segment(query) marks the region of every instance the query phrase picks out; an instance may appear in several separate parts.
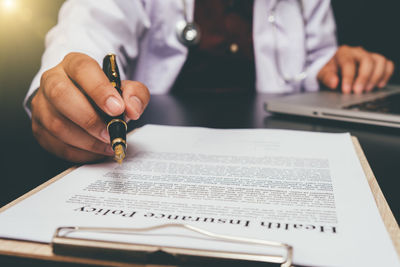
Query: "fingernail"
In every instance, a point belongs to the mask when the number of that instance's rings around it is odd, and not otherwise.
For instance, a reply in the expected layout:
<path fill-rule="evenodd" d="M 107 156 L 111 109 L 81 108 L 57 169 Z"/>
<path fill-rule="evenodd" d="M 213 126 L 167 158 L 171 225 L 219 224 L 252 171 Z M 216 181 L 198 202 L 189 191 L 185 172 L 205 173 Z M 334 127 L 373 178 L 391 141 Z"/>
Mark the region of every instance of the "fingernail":
<path fill-rule="evenodd" d="M 354 92 L 357 93 L 361 93 L 363 91 L 364 87 L 364 85 L 360 84 L 358 84 L 354 86 Z"/>
<path fill-rule="evenodd" d="M 101 135 L 101 137 L 105 143 L 109 143 L 110 141 L 110 137 L 108 132 L 107 129 L 106 129 L 102 130 L 102 131 L 100 135 Z"/>
<path fill-rule="evenodd" d="M 106 146 L 105 152 L 107 152 L 105 153 L 111 156 L 114 155 L 114 151 L 112 150 L 111 146 Z"/>
<path fill-rule="evenodd" d="M 106 107 L 111 114 L 116 115 L 121 114 L 123 111 L 123 103 L 117 98 L 113 96 L 110 96 L 106 101 Z"/>
<path fill-rule="evenodd" d="M 377 87 L 382 88 L 386 86 L 386 83 L 384 82 L 382 82 L 377 85 L 379 86 Z"/>
<path fill-rule="evenodd" d="M 349 93 L 351 89 L 351 86 L 348 84 L 343 84 L 342 91 L 345 93 Z"/>
<path fill-rule="evenodd" d="M 134 96 L 131 96 L 129 99 L 132 106 L 135 114 L 134 115 L 135 117 L 131 119 L 138 119 L 140 116 L 143 110 L 143 105 L 141 101 L 138 97 Z"/>
<path fill-rule="evenodd" d="M 125 113 L 123 117 L 125 122 L 127 123 L 132 119 L 130 118 L 129 118 Z"/>
<path fill-rule="evenodd" d="M 374 84 L 368 84 L 366 88 L 367 91 L 371 91 L 374 87 Z"/>
<path fill-rule="evenodd" d="M 334 89 L 335 88 L 337 87 L 337 83 L 338 83 L 337 77 L 332 77 L 329 82 L 330 88 Z"/>

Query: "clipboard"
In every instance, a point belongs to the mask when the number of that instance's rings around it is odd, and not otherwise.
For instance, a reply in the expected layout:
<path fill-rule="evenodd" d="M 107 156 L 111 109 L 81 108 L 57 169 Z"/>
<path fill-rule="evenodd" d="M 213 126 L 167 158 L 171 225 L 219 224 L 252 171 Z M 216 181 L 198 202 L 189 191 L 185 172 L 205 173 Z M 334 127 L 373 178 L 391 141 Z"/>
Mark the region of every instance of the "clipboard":
<path fill-rule="evenodd" d="M 92 264 L 106 266 L 151 266 L 142 261 L 137 264 L 130 259 L 123 261 L 113 258 L 103 259 L 87 256 L 89 254 L 79 255 L 73 255 L 74 248 L 77 248 L 76 239 L 69 243 L 70 239 L 62 238 L 59 234 L 62 229 L 58 229 L 54 236 L 52 244 L 48 244 L 16 240 L 4 239 L 0 239 L 0 255 L 21 257 L 35 259 L 85 264 Z M 352 137 L 353 144 L 372 192 L 380 214 L 393 243 L 398 256 L 400 257 L 400 229 L 378 184 L 359 143 L 356 137 Z M 219 255 L 211 253 L 207 255 L 206 251 L 192 251 L 186 250 L 187 253 L 183 253 L 183 249 L 178 252 L 166 249 L 166 251 L 172 254 L 161 253 L 161 259 L 165 261 L 170 266 L 172 262 L 168 262 L 168 255 L 175 255 L 181 258 L 185 262 L 190 255 L 191 259 L 200 260 L 204 260 L 209 259 L 211 263 L 216 259 L 222 259 L 229 260 L 234 263 L 233 259 L 238 260 L 251 260 L 252 255 L 249 257 L 235 257 L 229 254 Z M 0 209 L 0 213 L 39 191 L 66 175 L 78 167 L 76 166 L 65 171 L 15 200 Z M 110 249 L 101 250 L 101 245 L 105 248 L 109 247 L 110 243 L 95 242 L 84 240 L 82 244 L 88 251 L 104 253 Z M 293 249 L 287 244 L 273 243 L 287 249 L 287 258 L 276 258 L 272 257 L 267 260 L 280 264 L 287 264 L 282 266 L 291 266 L 291 257 Z M 140 257 L 147 254 L 160 251 L 160 249 L 155 250 L 149 246 L 140 248 L 132 244 L 127 249 L 130 253 L 141 248 L 143 253 L 135 254 Z M 125 251 L 120 249 L 115 250 L 117 256 L 126 255 Z M 73 226 L 72 230 L 90 230 Z M 233 242 L 232 237 L 227 238 Z M 91 229 L 96 231 L 102 229 Z M 181 225 L 177 227 L 187 227 Z M 222 236 L 215 236 L 214 237 L 219 238 Z M 121 229 L 124 230 L 133 230 L 131 229 Z M 263 245 L 272 245 L 270 243 Z"/>
<path fill-rule="evenodd" d="M 107 259 L 129 261 L 137 261 L 159 263 L 167 263 L 183 265 L 196 265 L 218 261 L 218 266 L 224 262 L 230 265 L 248 264 L 263 263 L 275 263 L 282 267 L 293 267 L 292 262 L 293 250 L 292 246 L 278 242 L 222 235 L 207 231 L 191 225 L 181 224 L 164 224 L 156 226 L 143 228 L 112 228 L 90 227 L 59 227 L 54 234 L 51 245 L 55 254 L 82 256 L 86 257 L 89 255 L 92 257 Z M 226 241 L 236 243 L 279 248 L 285 251 L 282 255 L 243 253 L 202 249 L 195 249 L 167 246 L 157 246 L 118 242 L 77 238 L 72 238 L 67 235 L 63 235 L 62 232 L 70 233 L 80 231 L 85 232 L 123 234 L 142 233 L 163 228 L 177 228 L 186 229 L 200 234 L 208 238 L 219 241 Z"/>

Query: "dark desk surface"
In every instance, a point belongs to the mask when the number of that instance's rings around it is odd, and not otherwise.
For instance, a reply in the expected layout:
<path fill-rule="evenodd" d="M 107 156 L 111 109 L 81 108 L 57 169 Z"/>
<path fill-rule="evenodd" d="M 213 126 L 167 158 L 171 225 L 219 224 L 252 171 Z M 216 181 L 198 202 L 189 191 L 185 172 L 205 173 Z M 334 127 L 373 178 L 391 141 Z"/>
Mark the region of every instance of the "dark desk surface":
<path fill-rule="evenodd" d="M 400 129 L 380 127 L 299 117 L 267 114 L 263 109 L 263 104 L 266 99 L 274 96 L 261 94 L 251 95 L 241 95 L 203 95 L 187 96 L 153 95 L 149 105 L 139 121 L 129 123 L 130 129 L 150 123 L 155 124 L 187 126 L 198 126 L 218 128 L 272 128 L 327 132 L 349 132 L 358 138 L 380 186 L 398 222 L 400 217 L 400 195 L 398 191 L 400 184 L 400 177 L 397 173 L 400 163 Z M 8 122 L 2 121 L 2 125 L 12 124 L 11 131 L 1 131 L 2 151 L 1 169 L 2 183 L 0 190 L 0 205 L 2 206 L 37 186 L 72 165 L 49 154 L 38 145 L 32 136 L 28 118 L 16 126 L 10 117 Z M 0 258 L 0 264 L 4 259 Z"/>

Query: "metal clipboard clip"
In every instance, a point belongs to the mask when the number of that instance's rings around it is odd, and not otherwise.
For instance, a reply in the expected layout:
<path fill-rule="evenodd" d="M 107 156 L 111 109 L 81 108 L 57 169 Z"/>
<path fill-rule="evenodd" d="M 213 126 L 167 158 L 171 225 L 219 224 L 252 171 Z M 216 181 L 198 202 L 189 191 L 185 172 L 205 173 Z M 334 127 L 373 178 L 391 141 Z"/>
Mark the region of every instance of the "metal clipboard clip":
<path fill-rule="evenodd" d="M 54 253 L 57 254 L 90 258 L 100 258 L 110 260 L 127 262 L 148 262 L 150 258 L 157 254 L 163 255 L 159 261 L 163 262 L 167 259 L 168 263 L 176 264 L 177 262 L 185 264 L 207 260 L 211 262 L 227 260 L 233 262 L 240 261 L 247 262 L 271 263 L 280 264 L 281 267 L 292 267 L 292 262 L 293 250 L 292 246 L 278 242 L 224 235 L 213 233 L 191 225 L 183 224 L 164 224 L 156 226 L 141 228 L 114 228 L 92 227 L 61 227 L 57 228 L 54 234 L 51 245 Z M 218 241 L 225 241 L 233 243 L 271 247 L 280 249 L 286 252 L 281 255 L 267 255 L 247 253 L 185 248 L 169 246 L 160 246 L 136 244 L 131 243 L 97 240 L 83 238 L 69 237 L 68 234 L 79 232 L 94 233 L 119 234 L 136 234 L 161 229 L 164 228 L 183 228 L 204 236 L 211 240 Z M 171 257 L 175 261 L 170 261 Z"/>

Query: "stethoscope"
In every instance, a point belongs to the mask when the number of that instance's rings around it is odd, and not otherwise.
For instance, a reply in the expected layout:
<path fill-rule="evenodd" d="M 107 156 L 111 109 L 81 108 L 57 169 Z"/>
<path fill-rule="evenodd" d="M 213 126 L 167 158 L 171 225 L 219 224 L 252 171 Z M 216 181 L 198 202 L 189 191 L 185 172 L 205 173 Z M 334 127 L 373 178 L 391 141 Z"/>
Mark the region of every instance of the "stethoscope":
<path fill-rule="evenodd" d="M 297 84 L 303 81 L 307 77 L 307 72 L 306 65 L 304 64 L 301 71 L 297 74 L 293 75 L 286 75 L 282 69 L 280 54 L 278 48 L 278 27 L 276 21 L 276 13 L 279 3 L 283 0 L 276 0 L 269 13 L 268 22 L 272 25 L 273 31 L 273 41 L 274 57 L 276 64 L 278 73 L 281 79 L 287 84 Z M 199 26 L 193 21 L 189 21 L 186 0 L 182 0 L 184 21 L 179 21 L 176 26 L 178 40 L 184 45 L 188 47 L 193 46 L 199 43 L 201 37 L 200 30 Z M 301 13 L 303 24 L 304 29 L 306 25 L 306 20 L 304 14 L 304 6 L 302 0 L 296 0 L 298 4 Z M 304 47 L 306 47 L 306 43 L 304 43 Z"/>
<path fill-rule="evenodd" d="M 189 21 L 186 0 L 182 0 L 183 10 L 184 21 L 179 21 L 176 26 L 178 40 L 184 45 L 188 47 L 193 46 L 199 43 L 201 35 L 200 34 L 200 30 L 198 25 L 193 21 Z"/>

